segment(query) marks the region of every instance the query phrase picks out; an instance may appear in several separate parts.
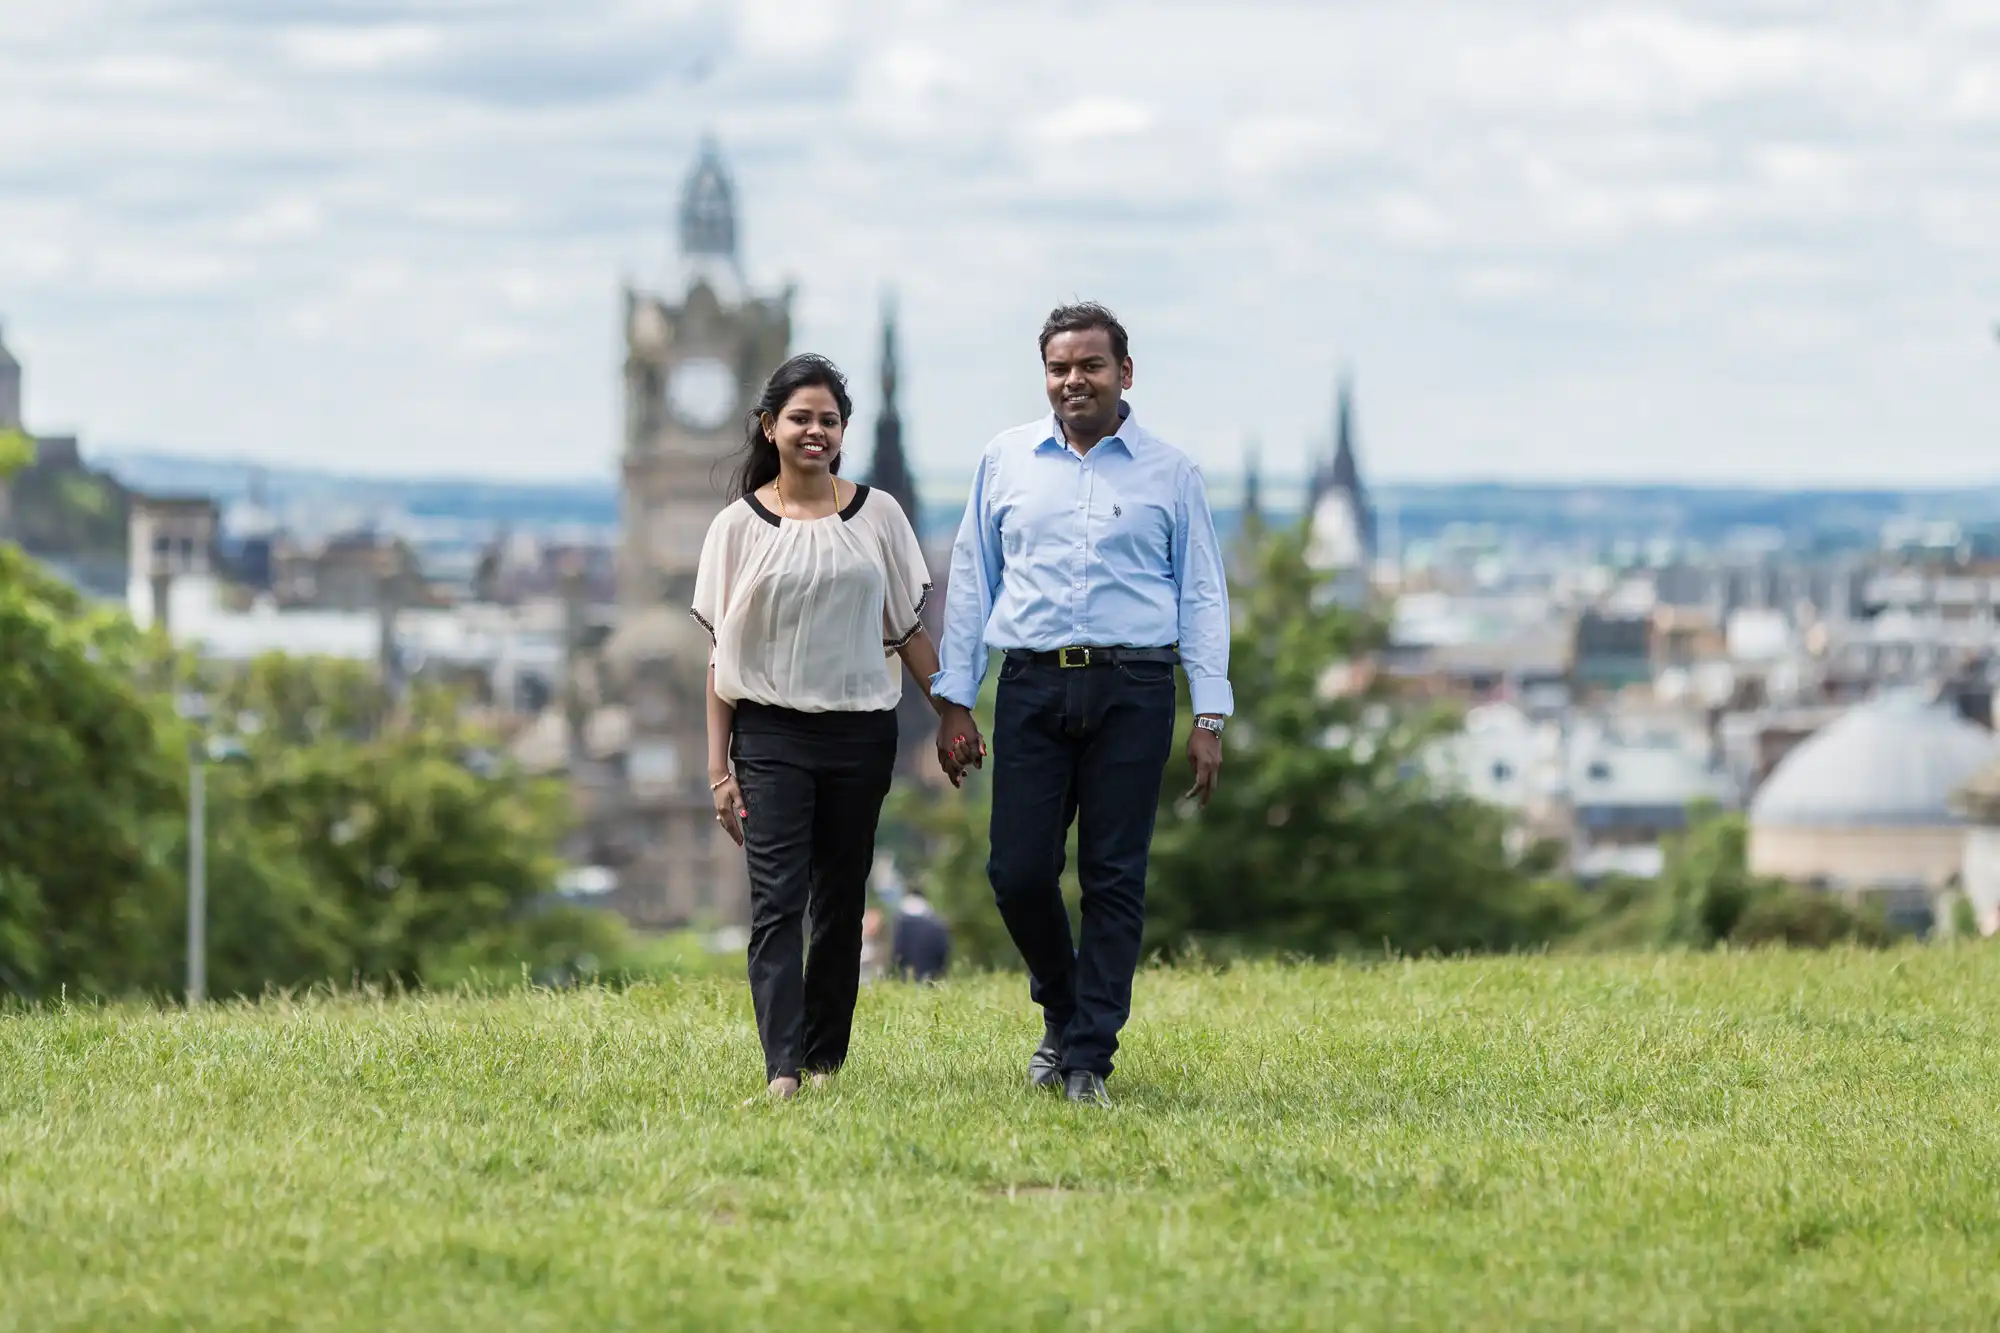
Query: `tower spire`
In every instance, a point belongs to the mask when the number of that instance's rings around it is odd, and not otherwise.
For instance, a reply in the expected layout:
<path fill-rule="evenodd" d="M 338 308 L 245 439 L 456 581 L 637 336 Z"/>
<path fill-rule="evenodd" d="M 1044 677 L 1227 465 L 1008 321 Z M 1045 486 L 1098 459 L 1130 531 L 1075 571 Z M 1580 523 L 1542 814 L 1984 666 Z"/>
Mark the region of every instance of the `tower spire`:
<path fill-rule="evenodd" d="M 1334 450 L 1331 479 L 1334 484 L 1359 492 L 1358 466 L 1355 454 L 1353 416 L 1353 391 L 1351 371 L 1342 370 L 1337 386 L 1334 438 Z"/>
<path fill-rule="evenodd" d="M 1375 515 L 1359 471 L 1354 408 L 1353 379 L 1351 370 L 1342 369 L 1337 388 L 1334 436 L 1335 447 L 1328 480 L 1328 488 L 1341 490 L 1347 494 L 1365 554 L 1372 560 L 1376 538 Z"/>
<path fill-rule="evenodd" d="M 1253 435 L 1246 441 L 1244 478 L 1240 514 L 1240 526 L 1245 532 L 1263 527 L 1264 519 L 1261 504 L 1261 441 Z"/>
<path fill-rule="evenodd" d="M 720 260 L 735 268 L 738 264 L 738 233 L 733 183 L 721 155 L 719 143 L 712 134 L 704 137 L 697 161 L 683 186 L 678 216 L 679 247 L 685 261 Z"/>
<path fill-rule="evenodd" d="M 893 295 L 885 295 L 881 314 L 882 328 L 880 375 L 882 403 L 875 429 L 874 450 L 870 466 L 869 485 L 893 495 L 913 524 L 920 532 L 918 500 L 915 482 L 903 445 L 902 426 L 897 400 L 898 380 L 897 319 Z"/>

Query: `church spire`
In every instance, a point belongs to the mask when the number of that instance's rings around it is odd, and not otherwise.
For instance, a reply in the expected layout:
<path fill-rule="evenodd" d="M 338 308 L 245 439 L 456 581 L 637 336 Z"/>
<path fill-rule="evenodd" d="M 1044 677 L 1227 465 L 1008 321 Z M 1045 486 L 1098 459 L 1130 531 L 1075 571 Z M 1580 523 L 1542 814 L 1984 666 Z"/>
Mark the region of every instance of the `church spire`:
<path fill-rule="evenodd" d="M 1355 519 L 1365 554 L 1372 559 L 1375 550 L 1376 532 L 1375 514 L 1359 471 L 1354 408 L 1352 373 L 1344 370 L 1341 374 L 1337 391 L 1334 434 L 1335 448 L 1325 487 L 1345 492 Z"/>
<path fill-rule="evenodd" d="M 1240 527 L 1246 532 L 1264 527 L 1264 517 L 1261 505 L 1261 442 L 1253 436 L 1246 442 L 1244 479 L 1240 512 Z"/>
<path fill-rule="evenodd" d="M 1354 442 L 1352 372 L 1343 371 L 1337 388 L 1335 432 L 1335 451 L 1332 464 L 1331 483 L 1349 491 L 1361 499 L 1361 488 Z"/>
<path fill-rule="evenodd" d="M 1233 583 L 1244 583 L 1255 578 L 1260 551 L 1267 529 L 1261 503 L 1261 444 L 1255 436 L 1246 439 L 1244 454 L 1244 471 L 1237 529 L 1228 554 L 1228 575 Z"/>
<path fill-rule="evenodd" d="M 881 381 L 882 403 L 875 430 L 874 452 L 871 460 L 869 484 L 892 495 L 903 508 L 913 527 L 921 531 L 915 482 L 903 447 L 902 426 L 897 402 L 898 372 L 896 315 L 893 297 L 885 297 L 882 312 Z"/>

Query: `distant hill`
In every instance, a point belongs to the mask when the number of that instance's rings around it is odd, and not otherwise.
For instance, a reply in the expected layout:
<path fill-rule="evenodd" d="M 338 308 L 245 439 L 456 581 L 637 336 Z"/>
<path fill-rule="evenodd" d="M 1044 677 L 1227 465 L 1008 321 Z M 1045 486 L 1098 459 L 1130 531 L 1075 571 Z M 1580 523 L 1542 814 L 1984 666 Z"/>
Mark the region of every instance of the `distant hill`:
<path fill-rule="evenodd" d="M 179 457 L 157 453 L 107 453 L 102 464 L 127 485 L 142 492 L 188 492 L 212 495 L 225 503 L 253 498 L 277 508 L 322 501 L 353 511 L 399 512 L 418 518 L 486 522 L 519 527 L 566 524 L 615 525 L 618 520 L 618 493 L 614 481 L 534 482 L 489 481 L 463 477 L 391 478 L 350 475 L 322 470 Z"/>
<path fill-rule="evenodd" d="M 1944 490 L 1804 490 L 1676 484 L 1380 483 L 1372 494 L 1385 526 L 1403 543 L 1432 540 L 1453 528 L 1487 528 L 1500 540 L 1595 543 L 1670 537 L 1714 544 L 1753 529 L 1796 549 L 1872 544 L 1890 520 L 1951 521 L 1973 530 L 2000 528 L 2000 485 Z M 192 459 L 154 452 L 109 453 L 101 461 L 124 483 L 140 491 L 185 491 L 211 494 L 226 503 L 256 497 L 280 512 L 338 513 L 355 522 L 395 515 L 465 528 L 500 527 L 531 531 L 580 526 L 609 529 L 619 522 L 617 485 L 611 477 L 560 482 L 525 482 L 446 477 L 412 479 L 354 476 L 323 470 Z M 934 492 L 924 498 L 925 538 L 947 540 L 958 524 L 959 507 Z M 1225 533 L 1235 531 L 1235 508 L 1219 503 L 1216 520 Z M 1294 515 L 1279 509 L 1268 516 L 1281 522 Z"/>
<path fill-rule="evenodd" d="M 1504 533 L 1532 534 L 1548 541 L 1644 539 L 1667 536 L 1713 544 L 1750 529 L 1763 530 L 1791 545 L 1875 541 L 1885 524 L 1897 519 L 1955 522 L 1970 530 L 2000 525 L 2000 485 L 1944 490 L 1863 489 L 1852 490 L 1650 485 L 1464 483 L 1382 485 L 1373 494 L 1379 510 L 1392 515 L 1405 541 L 1434 537 L 1451 525 L 1488 525 Z"/>

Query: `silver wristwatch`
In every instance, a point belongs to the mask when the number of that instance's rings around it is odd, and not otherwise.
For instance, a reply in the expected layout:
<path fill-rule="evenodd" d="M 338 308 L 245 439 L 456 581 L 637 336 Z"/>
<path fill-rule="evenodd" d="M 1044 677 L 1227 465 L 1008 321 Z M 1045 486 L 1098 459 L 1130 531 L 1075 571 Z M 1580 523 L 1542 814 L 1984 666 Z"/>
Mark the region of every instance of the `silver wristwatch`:
<path fill-rule="evenodd" d="M 1225 719 L 1219 716 L 1197 716 L 1195 720 L 1195 726 L 1219 735 L 1224 731 Z"/>

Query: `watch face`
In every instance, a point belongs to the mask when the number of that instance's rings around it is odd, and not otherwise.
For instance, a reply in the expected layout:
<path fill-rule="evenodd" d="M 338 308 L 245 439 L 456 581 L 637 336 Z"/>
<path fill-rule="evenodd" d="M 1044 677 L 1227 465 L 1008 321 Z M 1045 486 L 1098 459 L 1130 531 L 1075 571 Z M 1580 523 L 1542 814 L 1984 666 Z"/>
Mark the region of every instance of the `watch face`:
<path fill-rule="evenodd" d="M 676 419 L 691 430 L 712 431 L 724 425 L 734 412 L 738 398 L 738 388 L 735 376 L 723 362 L 712 358 L 702 358 L 684 362 L 673 370 L 667 385 L 668 405 Z"/>

